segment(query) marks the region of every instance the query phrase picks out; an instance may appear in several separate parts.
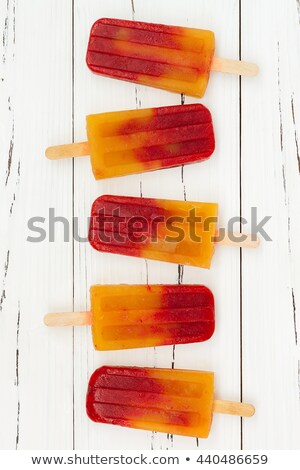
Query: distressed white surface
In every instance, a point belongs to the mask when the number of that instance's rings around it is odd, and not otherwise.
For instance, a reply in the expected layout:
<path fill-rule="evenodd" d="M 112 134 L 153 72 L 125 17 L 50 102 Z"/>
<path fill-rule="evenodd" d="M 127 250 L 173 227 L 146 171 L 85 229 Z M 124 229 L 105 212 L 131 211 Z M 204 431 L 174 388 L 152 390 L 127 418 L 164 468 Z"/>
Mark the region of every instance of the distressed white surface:
<path fill-rule="evenodd" d="M 1 195 L 1 234 L 0 257 L 1 274 L 0 381 L 0 444 L 1 448 L 63 448 L 72 446 L 72 331 L 59 331 L 55 334 L 46 330 L 41 322 L 45 311 L 69 307 L 72 300 L 72 245 L 64 242 L 58 234 L 56 243 L 30 243 L 26 241 L 28 235 L 27 224 L 28 219 L 36 216 L 48 218 L 48 209 L 53 206 L 57 214 L 70 218 L 72 207 L 72 162 L 61 162 L 53 167 L 44 157 L 44 150 L 50 139 L 71 139 L 71 28 L 72 12 L 70 2 L 46 1 L 33 0 L 29 3 L 10 1 L 1 2 L 1 27 L 6 28 L 4 45 L 1 52 Z M 62 418 L 58 427 L 58 417 Z"/>
<path fill-rule="evenodd" d="M 299 242 L 300 226 L 299 213 L 300 191 L 299 129 L 300 117 L 300 65 L 299 61 L 300 47 L 300 18 L 296 1 L 264 1 L 255 0 L 244 4 L 242 15 L 243 46 L 242 51 L 244 58 L 254 49 L 262 69 L 256 85 L 249 82 L 242 85 L 242 175 L 243 215 L 248 217 L 250 206 L 257 206 L 260 215 L 273 215 L 269 227 L 273 242 L 264 244 L 254 257 L 245 252 L 243 256 L 242 281 L 243 291 L 243 388 L 244 396 L 250 395 L 257 407 L 256 417 L 244 423 L 244 442 L 246 448 L 300 448 L 300 442 L 299 310 L 300 300 L 300 247 Z M 250 23 L 249 16 L 253 10 L 261 12 Z"/>
<path fill-rule="evenodd" d="M 155 449 L 213 449 L 300 448 L 299 375 L 299 346 L 296 341 L 300 297 L 299 198 L 300 69 L 299 62 L 300 9 L 297 0 L 171 0 L 73 0 L 26 0 L 0 0 L 0 29 L 2 37 L 0 55 L 0 213 L 2 222 L 0 228 L 0 448 Z M 97 112 L 176 104 L 182 102 L 179 95 L 93 75 L 85 66 L 85 53 L 90 27 L 95 20 L 105 16 L 207 28 L 216 31 L 217 55 L 238 59 L 240 49 L 244 59 L 257 62 L 262 69 L 258 78 L 239 81 L 237 77 L 213 74 L 203 102 L 212 111 L 218 148 L 212 158 L 201 164 L 98 182 L 93 179 L 88 158 L 75 161 L 47 162 L 43 156 L 45 146 L 85 139 L 85 114 Z M 36 216 L 48 218 L 48 209 L 53 207 L 57 216 L 79 217 L 79 234 L 85 237 L 91 202 L 103 193 L 220 202 L 220 224 L 235 216 L 249 217 L 251 206 L 258 206 L 260 217 L 271 214 L 272 220 L 267 226 L 274 242 L 262 244 L 256 253 L 218 247 L 210 271 L 187 267 L 182 271 L 175 265 L 97 253 L 86 243 L 63 243 L 62 230 L 57 229 L 56 243 L 28 243 L 27 219 Z M 199 440 L 95 424 L 88 420 L 85 411 L 85 396 L 88 379 L 93 370 L 103 364 L 191 368 L 216 371 L 216 397 L 254 402 L 257 410 L 256 417 L 245 421 L 230 416 L 215 416 L 209 440 Z M 45 312 L 89 309 L 89 286 L 94 283 L 147 283 L 204 283 L 214 291 L 216 302 L 216 332 L 212 340 L 202 344 L 102 353 L 93 350 L 89 328 L 47 330 L 41 322 Z M 185 102 L 192 103 L 196 99 L 186 98 Z"/>

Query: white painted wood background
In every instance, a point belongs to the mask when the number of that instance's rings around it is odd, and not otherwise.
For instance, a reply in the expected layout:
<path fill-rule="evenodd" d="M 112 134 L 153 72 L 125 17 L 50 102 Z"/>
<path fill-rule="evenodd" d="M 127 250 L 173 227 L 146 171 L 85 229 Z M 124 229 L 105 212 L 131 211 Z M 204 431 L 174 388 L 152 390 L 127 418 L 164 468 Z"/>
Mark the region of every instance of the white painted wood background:
<path fill-rule="evenodd" d="M 0 237 L 0 449 L 7 449 L 240 449 L 300 449 L 300 355 L 298 339 L 300 295 L 300 230 L 299 213 L 300 191 L 300 0 L 78 0 L 0 0 Z M 85 114 L 107 111 L 176 104 L 182 102 L 179 95 L 92 75 L 84 63 L 90 27 L 95 20 L 105 16 L 157 22 L 210 29 L 216 31 L 217 55 L 257 62 L 262 70 L 257 78 L 240 80 L 236 77 L 214 74 L 202 102 L 212 110 L 218 147 L 210 161 L 186 167 L 98 182 L 93 181 L 89 160 L 50 162 L 44 158 L 44 150 L 49 145 L 85 139 Z M 70 220 L 72 234 L 72 215 L 79 218 L 80 235 L 86 235 L 86 222 L 92 201 L 104 193 L 220 202 L 221 224 L 233 216 L 250 217 L 250 207 L 258 207 L 259 216 L 272 215 L 268 230 L 273 240 L 254 251 L 240 252 L 231 248 L 218 248 L 210 271 L 97 253 L 86 243 L 64 242 L 62 227 L 58 227 L 55 242 L 29 243 L 27 222 L 33 215 L 48 218 L 49 207 Z M 247 420 L 226 416 L 215 416 L 210 436 L 206 441 L 95 424 L 88 420 L 85 411 L 85 396 L 88 379 L 95 368 L 105 363 L 214 370 L 216 374 L 216 397 L 255 403 L 256 416 Z M 213 290 L 216 300 L 216 334 L 208 343 L 117 352 L 94 352 L 89 328 L 47 330 L 42 323 L 43 315 L 49 311 L 85 310 L 89 308 L 89 286 L 94 283 L 204 283 Z M 196 99 L 186 98 L 184 102 L 193 103 Z"/>

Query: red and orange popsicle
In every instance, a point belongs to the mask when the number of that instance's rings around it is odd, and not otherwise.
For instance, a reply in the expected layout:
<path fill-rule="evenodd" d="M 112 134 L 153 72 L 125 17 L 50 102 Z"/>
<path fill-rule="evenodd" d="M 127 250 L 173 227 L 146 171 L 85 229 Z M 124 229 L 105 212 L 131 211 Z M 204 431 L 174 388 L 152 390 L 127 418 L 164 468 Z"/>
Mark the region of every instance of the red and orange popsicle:
<path fill-rule="evenodd" d="M 186 370 L 138 368 L 134 367 L 115 367 L 105 366 L 96 370 L 91 377 L 89 382 L 86 403 L 87 414 L 94 422 L 123 426 L 140 429 L 207 439 L 211 427 L 213 412 L 230 414 L 249 417 L 255 413 L 254 407 L 249 404 L 224 401 L 214 399 L 214 374 L 210 372 L 205 372 Z"/>
<path fill-rule="evenodd" d="M 257 75 L 258 67 L 254 64 L 214 57 L 215 49 L 215 37 L 212 31 L 190 28 L 108 18 L 102 18 L 95 22 L 91 30 L 86 59 L 87 64 L 91 71 L 106 76 L 164 89 L 197 97 L 203 97 L 208 83 L 211 70 L 248 75 Z"/>
<path fill-rule="evenodd" d="M 212 258 L 214 251 L 215 243 L 230 244 L 246 247 L 256 247 L 258 243 L 257 237 L 242 235 L 228 235 L 218 241 L 216 237 L 218 216 L 218 205 L 214 203 L 206 203 L 117 196 L 106 195 L 98 198 L 93 204 L 91 214 L 89 233 L 89 240 L 93 248 L 99 251 L 151 259 L 206 268 L 210 268 Z"/>
<path fill-rule="evenodd" d="M 210 157 L 215 147 L 214 133 L 211 115 L 208 109 L 200 104 L 184 105 L 106 113 L 87 116 L 87 128 L 88 142 L 51 147 L 46 150 L 46 156 L 51 159 L 90 155 L 92 168 L 95 178 L 100 179 L 172 167 L 204 160 Z"/>
<path fill-rule="evenodd" d="M 91 287 L 91 312 L 48 314 L 44 319 L 47 326 L 61 326 L 92 325 L 92 333 L 95 350 L 115 350 L 200 342 L 208 340 L 213 334 L 215 326 L 214 299 L 212 292 L 206 287 L 201 285 L 97 285 Z"/>

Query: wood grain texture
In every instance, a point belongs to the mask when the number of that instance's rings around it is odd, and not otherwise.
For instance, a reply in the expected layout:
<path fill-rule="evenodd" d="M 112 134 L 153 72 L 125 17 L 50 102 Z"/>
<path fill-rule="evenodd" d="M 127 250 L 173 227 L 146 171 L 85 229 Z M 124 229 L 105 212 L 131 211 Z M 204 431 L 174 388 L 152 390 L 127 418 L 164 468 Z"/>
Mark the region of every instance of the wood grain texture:
<path fill-rule="evenodd" d="M 300 272 L 299 262 L 300 132 L 299 2 L 295 0 L 171 0 L 46 0 L 0 0 L 0 142 L 1 148 L 0 171 L 0 247 L 0 403 L 0 449 L 7 449 L 240 449 L 300 449 L 300 361 L 299 346 Z M 85 55 L 90 28 L 94 21 L 105 16 L 211 29 L 216 32 L 216 56 L 258 63 L 261 73 L 254 79 L 213 73 L 203 101 L 212 112 L 216 135 L 216 152 L 206 163 L 95 182 L 88 158 L 50 162 L 43 155 L 49 146 L 86 140 L 85 115 L 94 113 L 196 102 L 191 98 L 94 75 L 86 68 Z M 258 207 L 258 217 L 273 216 L 266 226 L 273 242 L 263 242 L 257 250 L 239 250 L 229 247 L 217 247 L 210 271 L 94 252 L 87 242 L 88 217 L 93 199 L 104 193 L 124 195 L 220 202 L 220 228 L 232 217 L 238 217 L 232 230 L 251 234 L 251 226 L 240 224 L 239 215 L 250 221 L 252 207 Z M 86 387 L 91 373 L 102 364 L 185 368 L 215 371 L 216 399 L 252 402 L 257 410 L 255 416 L 246 420 L 220 414 L 214 416 L 211 434 L 207 441 L 95 424 L 88 419 L 85 410 Z M 94 352 L 90 327 L 49 329 L 43 325 L 43 316 L 50 311 L 90 311 L 89 288 L 93 283 L 197 283 L 207 285 L 216 295 L 216 333 L 208 343 L 112 352 Z M 49 208 L 70 221 L 70 234 L 75 241 L 63 242 L 62 223 L 57 223 L 55 242 L 29 243 L 27 223 L 35 215 L 49 219 Z"/>

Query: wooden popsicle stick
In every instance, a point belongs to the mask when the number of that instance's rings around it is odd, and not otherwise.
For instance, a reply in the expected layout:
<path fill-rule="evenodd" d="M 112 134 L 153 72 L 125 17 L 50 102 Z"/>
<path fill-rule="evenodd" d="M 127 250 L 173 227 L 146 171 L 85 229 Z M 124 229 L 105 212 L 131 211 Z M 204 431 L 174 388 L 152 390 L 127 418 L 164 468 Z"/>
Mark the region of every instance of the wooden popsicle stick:
<path fill-rule="evenodd" d="M 233 402 L 231 401 L 215 400 L 213 406 L 213 411 L 216 413 L 235 415 L 243 417 L 250 417 L 254 415 L 255 413 L 255 409 L 253 405 L 245 403 Z"/>
<path fill-rule="evenodd" d="M 221 235 L 217 232 L 216 231 L 215 244 L 226 246 L 233 246 L 243 248 L 257 248 L 260 244 L 260 240 L 259 238 L 254 236 L 255 235 L 247 235 L 239 233 L 222 233 Z M 219 235 L 220 237 L 222 238 L 218 239 Z"/>
<path fill-rule="evenodd" d="M 71 313 L 51 313 L 47 314 L 44 318 L 44 322 L 46 326 L 53 327 L 73 326 L 77 326 L 92 325 L 92 312 L 73 312 Z"/>
<path fill-rule="evenodd" d="M 82 142 L 80 143 L 75 143 L 49 147 L 46 149 L 45 154 L 47 158 L 52 160 L 75 157 L 90 156 L 90 147 L 88 142 Z"/>
<path fill-rule="evenodd" d="M 256 76 L 259 71 L 259 67 L 255 64 L 236 60 L 219 58 L 215 56 L 212 62 L 211 70 L 214 71 L 226 73 L 235 74 L 243 76 Z"/>

